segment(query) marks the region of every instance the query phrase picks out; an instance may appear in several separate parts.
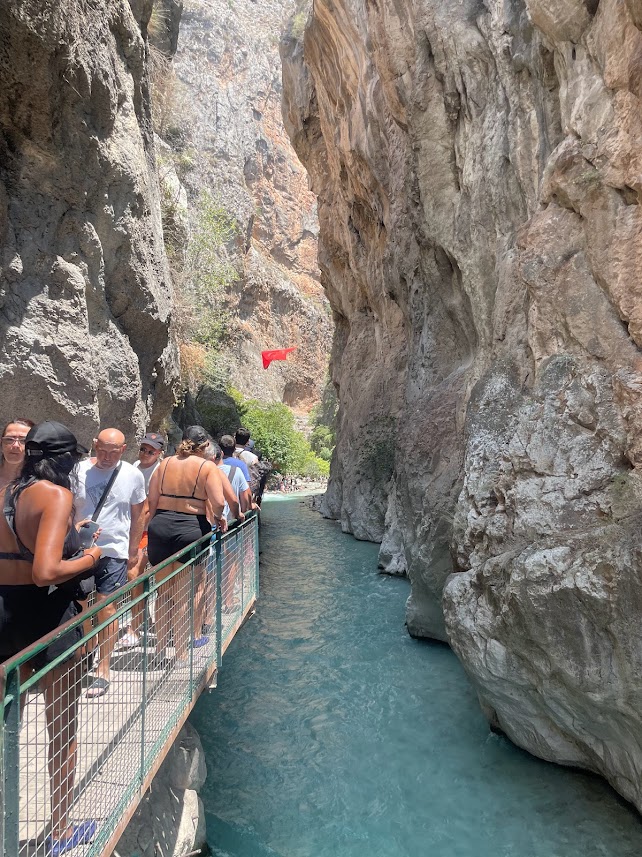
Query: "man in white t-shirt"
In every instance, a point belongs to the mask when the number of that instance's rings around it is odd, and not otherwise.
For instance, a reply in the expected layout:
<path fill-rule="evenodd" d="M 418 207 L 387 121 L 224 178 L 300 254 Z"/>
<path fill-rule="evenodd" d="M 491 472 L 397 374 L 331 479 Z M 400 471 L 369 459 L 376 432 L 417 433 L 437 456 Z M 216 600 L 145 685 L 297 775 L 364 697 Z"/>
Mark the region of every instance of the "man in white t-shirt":
<path fill-rule="evenodd" d="M 163 436 L 154 432 L 148 432 L 143 438 L 140 443 L 138 460 L 134 463 L 134 467 L 140 470 L 144 478 L 146 496 L 149 492 L 149 485 L 153 474 L 160 464 L 165 444 Z"/>
<path fill-rule="evenodd" d="M 103 551 L 94 571 L 98 601 L 103 600 L 127 582 L 127 570 L 137 564 L 139 543 L 141 539 L 146 496 L 144 476 L 134 466 L 121 460 L 126 448 L 124 435 L 118 429 L 103 429 L 93 441 L 95 456 L 79 462 L 74 481 L 73 487 L 76 522 L 91 517 L 100 501 L 116 468 L 119 467 L 97 519 L 101 531 L 96 543 Z M 98 635 L 99 651 L 96 677 L 88 689 L 87 696 L 93 698 L 103 696 L 109 688 L 110 658 L 115 645 L 118 632 L 118 624 L 116 620 Z M 117 611 L 114 601 L 97 614 L 99 622 L 107 621 Z"/>

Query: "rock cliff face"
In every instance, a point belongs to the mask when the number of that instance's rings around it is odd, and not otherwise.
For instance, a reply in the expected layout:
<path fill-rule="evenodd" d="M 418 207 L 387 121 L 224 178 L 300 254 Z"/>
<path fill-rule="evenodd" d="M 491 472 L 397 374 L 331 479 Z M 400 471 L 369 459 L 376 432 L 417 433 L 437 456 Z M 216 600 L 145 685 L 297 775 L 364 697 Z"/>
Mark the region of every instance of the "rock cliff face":
<path fill-rule="evenodd" d="M 100 425 L 119 425 L 129 437 L 162 419 L 171 409 L 178 362 L 168 336 L 171 290 L 163 244 L 148 91 L 146 29 L 152 5 L 150 0 L 103 2 L 84 4 L 44 4 L 35 0 L 11 0 L 0 5 L 0 313 L 2 412 L 5 418 L 22 415 L 38 420 L 49 417 L 69 424 L 86 443 Z"/>
<path fill-rule="evenodd" d="M 642 304 L 639 297 L 642 268 L 642 6 L 638 0 L 423 0 L 411 2 L 316 0 L 303 39 L 283 42 L 286 123 L 298 152 L 309 170 L 319 202 L 321 275 L 337 320 L 331 372 L 340 394 L 340 431 L 325 510 L 356 536 L 383 540 L 380 559 L 385 570 L 408 573 L 413 584 L 407 615 L 410 633 L 448 639 L 464 663 L 490 719 L 520 745 L 545 758 L 598 771 L 642 809 L 642 758 L 640 609 L 642 605 L 642 558 L 639 547 L 642 378 Z"/>
<path fill-rule="evenodd" d="M 319 399 L 326 377 L 332 330 L 331 314 L 319 280 L 316 256 L 318 227 L 315 196 L 308 190 L 308 180 L 285 131 L 281 111 L 281 72 L 277 41 L 292 3 L 230 0 L 185 0 L 174 67 L 181 87 L 180 96 L 188 119 L 187 144 L 195 163 L 185 180 L 193 199 L 204 188 L 220 201 L 239 226 L 235 246 L 229 248 L 230 258 L 240 276 L 227 292 L 226 303 L 232 320 L 228 327 L 231 340 L 224 346 L 230 363 L 232 384 L 248 396 L 277 401 L 305 410 Z M 273 363 L 267 373 L 262 367 L 260 350 L 295 345 L 297 350 L 286 363 Z"/>

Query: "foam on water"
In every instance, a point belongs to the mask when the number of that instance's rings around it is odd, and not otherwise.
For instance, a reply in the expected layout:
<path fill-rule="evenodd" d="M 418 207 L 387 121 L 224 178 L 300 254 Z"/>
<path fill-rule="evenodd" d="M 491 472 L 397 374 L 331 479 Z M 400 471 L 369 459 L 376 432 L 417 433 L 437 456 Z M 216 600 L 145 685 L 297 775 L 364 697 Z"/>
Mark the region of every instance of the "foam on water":
<path fill-rule="evenodd" d="M 201 794 L 207 813 L 208 839 L 217 857 L 552 857 L 633 857 L 642 854 L 642 823 L 601 779 L 540 762 L 489 731 L 461 666 L 446 645 L 410 640 L 402 625 L 408 581 L 376 574 L 377 546 L 343 535 L 336 523 L 324 520 L 298 497 L 265 503 L 262 528 L 261 597 L 257 612 L 237 636 L 225 658 L 217 690 L 200 700 L 192 717 L 206 750 L 208 778 Z"/>

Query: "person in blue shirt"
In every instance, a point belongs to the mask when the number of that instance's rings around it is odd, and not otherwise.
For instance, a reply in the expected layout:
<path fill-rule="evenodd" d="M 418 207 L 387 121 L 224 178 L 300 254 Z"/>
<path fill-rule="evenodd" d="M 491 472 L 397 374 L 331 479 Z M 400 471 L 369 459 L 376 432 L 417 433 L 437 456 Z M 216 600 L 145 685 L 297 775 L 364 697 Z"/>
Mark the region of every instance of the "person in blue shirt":
<path fill-rule="evenodd" d="M 219 441 L 219 445 L 223 453 L 223 464 L 234 464 L 240 469 L 248 483 L 250 482 L 250 474 L 247 464 L 241 459 L 234 456 L 236 445 L 235 438 L 230 435 L 223 435 Z"/>

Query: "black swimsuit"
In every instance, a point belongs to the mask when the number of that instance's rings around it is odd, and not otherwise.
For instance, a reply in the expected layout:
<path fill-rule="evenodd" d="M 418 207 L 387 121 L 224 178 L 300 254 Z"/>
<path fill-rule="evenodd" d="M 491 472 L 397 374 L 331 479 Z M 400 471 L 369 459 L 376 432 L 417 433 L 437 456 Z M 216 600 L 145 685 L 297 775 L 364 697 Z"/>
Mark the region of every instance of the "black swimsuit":
<path fill-rule="evenodd" d="M 149 524 L 148 529 L 148 557 L 151 565 L 157 565 L 211 531 L 211 525 L 204 514 L 199 514 L 158 509 Z M 170 458 L 164 466 L 159 495 L 174 499 L 198 500 L 204 502 L 206 498 L 197 497 L 196 492 L 201 471 L 206 462 L 202 462 L 197 474 L 191 496 L 165 493 L 163 489 L 165 475 Z"/>
<path fill-rule="evenodd" d="M 33 584 L 11 585 L 0 585 L 0 661 L 4 661 L 78 614 L 82 607 L 76 602 L 90 586 L 92 574 L 86 572 L 54 587 L 40 587 Z M 9 489 L 5 490 L 4 516 L 17 541 L 19 552 L 0 552 L 0 560 L 33 562 L 33 554 L 22 542 L 15 529 L 15 510 L 19 495 Z M 33 658 L 30 663 L 36 670 L 52 661 L 82 637 L 82 625 L 63 636 Z M 80 538 L 73 525 L 67 533 L 63 548 L 63 559 L 69 559 L 80 551 Z M 87 586 L 81 589 L 81 581 L 86 582 Z M 22 490 L 35 482 L 34 480 L 25 485 Z"/>

